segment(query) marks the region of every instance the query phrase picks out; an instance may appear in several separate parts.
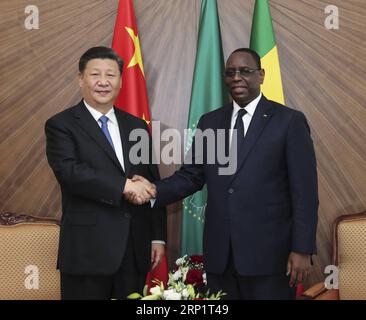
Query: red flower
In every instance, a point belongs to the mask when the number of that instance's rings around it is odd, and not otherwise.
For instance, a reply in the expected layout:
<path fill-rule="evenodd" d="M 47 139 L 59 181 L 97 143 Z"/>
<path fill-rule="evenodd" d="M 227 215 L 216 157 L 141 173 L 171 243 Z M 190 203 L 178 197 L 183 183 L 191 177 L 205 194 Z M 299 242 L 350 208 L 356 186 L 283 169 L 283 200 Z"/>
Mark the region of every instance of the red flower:
<path fill-rule="evenodd" d="M 186 279 L 185 283 L 198 286 L 198 287 L 204 285 L 203 278 L 203 272 L 200 271 L 195 269 L 190 269 L 187 273 Z"/>
<path fill-rule="evenodd" d="M 190 261 L 195 264 L 198 264 L 203 263 L 203 256 L 201 255 L 194 255 L 190 256 Z"/>

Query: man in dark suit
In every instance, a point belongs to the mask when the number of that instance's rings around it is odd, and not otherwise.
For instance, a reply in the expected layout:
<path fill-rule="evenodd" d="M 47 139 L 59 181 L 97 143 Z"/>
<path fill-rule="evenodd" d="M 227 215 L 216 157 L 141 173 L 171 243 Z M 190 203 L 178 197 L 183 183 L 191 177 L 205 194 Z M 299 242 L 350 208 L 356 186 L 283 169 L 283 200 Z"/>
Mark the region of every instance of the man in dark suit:
<path fill-rule="evenodd" d="M 232 103 L 202 116 L 198 125 L 198 129 L 226 129 L 226 142 L 233 140 L 230 147 L 230 158 L 237 154 L 235 174 L 225 175 L 219 173 L 219 168 L 223 166 L 217 161 L 212 164 L 207 163 L 207 142 L 202 151 L 195 149 L 197 135 L 194 139 L 191 149 L 193 164 L 185 164 L 172 176 L 160 181 L 155 182 L 157 190 L 156 206 L 175 202 L 198 191 L 207 183 L 208 196 L 204 229 L 203 249 L 208 285 L 215 291 L 222 290 L 228 293 L 228 299 L 294 299 L 294 283 L 303 281 L 309 272 L 311 263 L 311 255 L 316 252 L 316 234 L 318 201 L 316 159 L 308 125 L 303 113 L 289 108 L 267 99 L 259 91 L 265 77 L 258 54 L 250 49 L 243 48 L 235 51 L 231 54 L 226 64 L 225 81 L 233 99 Z M 228 129 L 236 129 L 237 143 Z M 147 186 L 148 181 L 135 176 L 136 181 L 144 181 Z M 221 144 L 217 144 L 218 152 L 222 153 Z M 197 160 L 203 160 L 202 164 Z"/>
<path fill-rule="evenodd" d="M 114 107 L 113 103 L 119 92 L 123 67 L 123 61 L 112 49 L 104 47 L 89 48 L 79 60 L 79 82 L 84 99 L 76 105 L 52 117 L 46 122 L 45 129 L 47 140 L 47 159 L 60 185 L 62 194 L 62 214 L 58 260 L 58 267 L 61 273 L 61 289 L 62 299 L 125 299 L 127 295 L 133 292 L 142 292 L 147 272 L 159 263 L 164 253 L 164 245 L 166 238 L 166 212 L 162 209 L 153 209 L 148 205 L 136 206 L 126 201 L 124 196 L 128 194 L 146 197 L 153 195 L 152 191 L 141 183 L 131 183 L 130 177 L 137 174 L 152 180 L 159 179 L 157 167 L 150 164 L 132 164 L 129 153 L 132 143 L 128 140 L 132 130 L 138 129 L 148 132 L 147 125 L 144 121 Z M 151 151 L 151 141 L 144 147 Z"/>

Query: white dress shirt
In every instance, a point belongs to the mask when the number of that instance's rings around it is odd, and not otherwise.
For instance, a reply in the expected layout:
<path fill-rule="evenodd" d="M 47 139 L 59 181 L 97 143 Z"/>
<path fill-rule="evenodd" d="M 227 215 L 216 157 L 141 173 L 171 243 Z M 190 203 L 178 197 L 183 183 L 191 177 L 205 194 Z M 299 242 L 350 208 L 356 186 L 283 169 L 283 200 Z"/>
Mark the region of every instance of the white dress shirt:
<path fill-rule="evenodd" d="M 124 171 L 125 168 L 124 165 L 124 161 L 122 145 L 118 123 L 113 106 L 105 115 L 109 119 L 107 123 L 108 129 L 112 140 L 116 155 Z M 102 124 L 99 118 L 104 115 L 92 107 L 84 100 L 83 101 L 87 109 L 101 128 Z M 165 242 L 160 240 L 153 240 L 152 243 L 161 244 L 165 244 Z"/>
<path fill-rule="evenodd" d="M 247 112 L 243 117 L 244 132 L 244 136 L 245 136 L 248 130 L 250 123 L 252 119 L 257 106 L 262 96 L 261 92 L 258 97 L 253 100 L 244 108 Z M 230 132 L 230 145 L 231 143 L 233 131 L 238 114 L 239 110 L 243 109 L 234 101 L 233 102 L 233 109 L 231 121 Z"/>
<path fill-rule="evenodd" d="M 119 128 L 118 122 L 115 113 L 113 106 L 105 115 L 109 119 L 107 123 L 108 128 L 113 144 L 117 158 L 122 166 L 123 170 L 125 169 L 124 165 L 124 161 L 122 145 Z M 101 128 L 102 124 L 100 120 L 99 122 L 100 117 L 104 115 L 98 111 L 89 105 L 88 105 L 86 101 L 84 99 L 84 103 L 86 107 Z"/>

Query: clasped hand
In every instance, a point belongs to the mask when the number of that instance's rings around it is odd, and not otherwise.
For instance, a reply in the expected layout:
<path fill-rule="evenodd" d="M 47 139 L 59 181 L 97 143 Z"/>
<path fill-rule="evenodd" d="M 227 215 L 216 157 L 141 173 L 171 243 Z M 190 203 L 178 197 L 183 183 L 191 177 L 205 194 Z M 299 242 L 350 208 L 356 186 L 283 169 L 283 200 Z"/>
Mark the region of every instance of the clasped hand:
<path fill-rule="evenodd" d="M 157 192 L 156 190 L 156 186 L 145 178 L 138 175 L 134 175 L 132 179 L 127 179 L 123 193 L 125 199 L 132 203 L 137 205 L 141 205 L 147 202 L 151 199 L 156 197 Z"/>

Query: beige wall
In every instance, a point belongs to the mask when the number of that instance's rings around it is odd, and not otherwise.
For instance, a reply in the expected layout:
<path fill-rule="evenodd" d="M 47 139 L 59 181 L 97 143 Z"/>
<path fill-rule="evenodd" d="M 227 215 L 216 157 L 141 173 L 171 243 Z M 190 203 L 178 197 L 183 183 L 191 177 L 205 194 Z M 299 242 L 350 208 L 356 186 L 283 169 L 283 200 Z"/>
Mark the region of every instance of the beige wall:
<path fill-rule="evenodd" d="M 331 225 L 335 217 L 366 210 L 366 111 L 365 107 L 366 89 L 366 35 L 366 8 L 360 1 L 352 0 L 347 1 L 333 0 L 332 4 L 338 6 L 340 11 L 340 30 L 327 30 L 324 26 L 326 0 L 270 0 L 279 53 L 286 100 L 287 104 L 305 113 L 311 126 L 318 162 L 320 203 L 318 233 L 318 250 L 312 282 L 323 278 L 322 271 L 331 260 Z M 43 126 L 46 118 L 80 100 L 76 78 L 78 57 L 88 48 L 97 45 L 111 45 L 117 1 L 59 0 L 40 0 L 31 2 L 40 8 L 40 29 L 29 31 L 24 28 L 24 9 L 30 2 L 22 0 L 1 0 L 0 5 L 0 164 L 0 211 L 9 211 L 44 216 L 60 216 L 60 198 L 59 189 L 45 159 Z M 151 111 L 153 119 L 162 121 L 162 127 L 186 128 L 197 37 L 197 27 L 200 5 L 200 0 L 135 0 L 135 8 L 141 43 Z M 218 0 L 225 59 L 234 48 L 249 46 L 249 41 L 253 0 Z M 169 207 L 169 255 L 172 260 L 179 255 L 180 223 L 180 204 Z M 174 171 L 174 167 L 160 166 L 162 175 L 166 176 Z"/>

